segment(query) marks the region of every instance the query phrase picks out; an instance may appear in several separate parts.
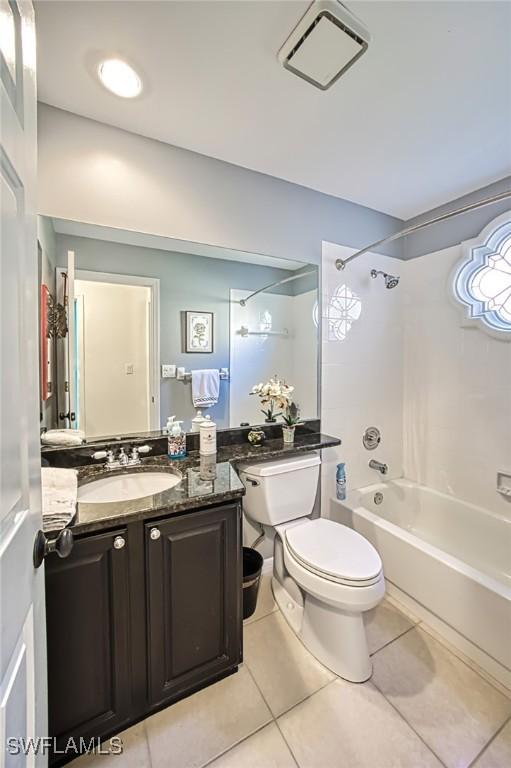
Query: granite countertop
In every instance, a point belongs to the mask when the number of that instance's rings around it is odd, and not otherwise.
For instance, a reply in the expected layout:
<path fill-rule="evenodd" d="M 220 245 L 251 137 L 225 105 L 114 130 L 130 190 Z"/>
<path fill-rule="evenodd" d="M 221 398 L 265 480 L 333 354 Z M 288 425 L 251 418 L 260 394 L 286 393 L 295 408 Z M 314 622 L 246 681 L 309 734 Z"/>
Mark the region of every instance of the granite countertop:
<path fill-rule="evenodd" d="M 130 523 L 138 520 L 155 518 L 207 506 L 239 499 L 244 495 L 245 489 L 236 470 L 236 465 L 252 460 L 263 460 L 281 458 L 337 445 L 341 442 L 336 438 L 317 433 L 308 433 L 297 435 L 293 444 L 287 445 L 280 439 L 267 440 L 262 446 L 253 446 L 249 443 L 234 444 L 220 447 L 216 455 L 201 458 L 197 452 L 192 452 L 183 460 L 171 460 L 165 455 L 147 457 L 137 466 L 124 469 L 106 471 L 102 466 L 90 465 L 78 468 L 78 481 L 79 485 L 104 477 L 110 477 L 128 472 L 143 472 L 149 470 L 179 472 L 182 476 L 181 482 L 169 490 L 150 496 L 124 501 L 100 503 L 78 502 L 76 515 L 69 527 L 77 534 L 96 531 Z"/>

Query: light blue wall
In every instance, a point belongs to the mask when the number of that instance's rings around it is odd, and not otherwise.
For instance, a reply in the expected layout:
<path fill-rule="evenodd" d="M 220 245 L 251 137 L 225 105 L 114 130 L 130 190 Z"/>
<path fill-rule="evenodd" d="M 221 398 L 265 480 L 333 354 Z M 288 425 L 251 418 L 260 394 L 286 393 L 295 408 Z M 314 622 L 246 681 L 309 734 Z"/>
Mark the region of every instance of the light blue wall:
<path fill-rule="evenodd" d="M 275 268 L 109 242 L 87 238 L 57 234 L 57 257 L 59 265 L 66 265 L 68 250 L 74 250 L 77 269 L 160 278 L 160 338 L 161 362 L 183 366 L 187 369 L 229 367 L 230 345 L 229 333 L 230 321 L 230 306 L 229 293 L 231 288 L 254 290 L 291 275 L 289 270 Z M 215 326 L 214 352 L 210 354 L 192 354 L 183 352 L 181 314 L 185 310 L 213 311 Z M 162 379 L 160 390 L 162 424 L 171 414 L 183 419 L 191 419 L 195 413 L 192 405 L 190 384 L 171 379 Z M 219 404 L 207 410 L 220 426 L 229 426 L 228 400 L 228 383 L 221 382 L 221 396 Z M 292 294 L 300 290 L 298 283 L 306 283 L 308 291 L 312 288 L 311 278 L 305 278 L 281 287 L 278 292 Z"/>
<path fill-rule="evenodd" d="M 41 103 L 38 112 L 38 212 L 54 217 L 149 233 L 255 253 L 320 264 L 323 240 L 361 248 L 400 228 L 401 220 L 363 206 L 272 177 L 109 126 Z M 384 253 L 400 256 L 402 252 L 402 243 L 386 246 Z"/>
<path fill-rule="evenodd" d="M 506 201 L 491 205 L 469 213 L 460 215 L 454 218 L 427 228 L 416 234 L 408 237 L 404 242 L 404 258 L 408 259 L 438 251 L 474 237 L 492 220 L 506 211 L 511 211 L 511 199 Z M 405 226 L 410 226 L 462 206 L 504 191 L 511 191 L 511 175 L 501 180 L 425 213 L 408 221 Z"/>

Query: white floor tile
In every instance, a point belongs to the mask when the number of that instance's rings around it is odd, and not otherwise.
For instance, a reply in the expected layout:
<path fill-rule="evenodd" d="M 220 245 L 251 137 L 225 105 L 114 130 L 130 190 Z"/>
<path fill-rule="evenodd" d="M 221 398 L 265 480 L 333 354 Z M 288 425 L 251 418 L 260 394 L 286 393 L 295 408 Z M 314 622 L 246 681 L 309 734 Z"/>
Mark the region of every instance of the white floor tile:
<path fill-rule="evenodd" d="M 215 758 L 271 720 L 271 715 L 247 669 L 242 667 L 237 673 L 179 702 L 146 720 L 146 725 L 152 768 L 196 768 Z"/>
<path fill-rule="evenodd" d="M 270 708 L 275 716 L 280 714 L 319 689 L 336 676 L 324 667 L 308 652 L 289 627 L 281 614 L 277 612 L 247 627 L 244 634 L 244 658 Z"/>
<path fill-rule="evenodd" d="M 70 763 L 74 768 L 148 768 L 150 762 L 148 745 L 144 723 L 140 723 L 118 734 L 118 738 L 122 739 L 123 749 L 122 754 L 108 754 L 110 755 L 96 754 L 84 755 Z M 108 740 L 102 744 L 102 750 L 109 749 L 109 742 Z"/>
<path fill-rule="evenodd" d="M 511 713 L 511 702 L 428 634 L 416 627 L 374 655 L 373 660 L 373 682 L 449 768 L 463 768 L 470 764 Z"/>
<path fill-rule="evenodd" d="M 208 768 L 296 768 L 296 764 L 277 726 L 271 723 L 255 734 L 233 748 L 209 765 Z"/>
<path fill-rule="evenodd" d="M 333 682 L 280 718 L 278 723 L 297 761 L 300 768 L 441 768 L 441 764 L 433 754 L 371 683 L 356 685 L 338 679 Z"/>
<path fill-rule="evenodd" d="M 364 620 L 369 650 L 370 654 L 374 653 L 409 629 L 414 625 L 412 621 L 394 606 L 389 602 L 385 600 L 376 608 L 364 614 Z"/>
<path fill-rule="evenodd" d="M 476 761 L 472 768 L 509 768 L 511 765 L 511 722 L 509 722 L 490 744 Z"/>

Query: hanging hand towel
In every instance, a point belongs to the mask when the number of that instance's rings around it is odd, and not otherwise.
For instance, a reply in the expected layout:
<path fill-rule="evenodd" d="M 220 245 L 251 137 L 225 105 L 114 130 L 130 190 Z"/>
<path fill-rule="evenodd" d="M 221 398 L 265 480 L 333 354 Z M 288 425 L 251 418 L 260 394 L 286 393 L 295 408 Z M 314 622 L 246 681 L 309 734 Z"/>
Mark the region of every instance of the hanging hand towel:
<path fill-rule="evenodd" d="M 76 512 L 77 494 L 77 470 L 47 467 L 41 469 L 42 489 L 42 504 L 43 530 L 60 530 L 71 522 Z"/>
<path fill-rule="evenodd" d="M 194 408 L 203 407 L 209 407 L 215 405 L 218 401 L 220 384 L 219 373 L 219 369 L 205 369 L 201 370 L 192 370 L 192 397 Z"/>

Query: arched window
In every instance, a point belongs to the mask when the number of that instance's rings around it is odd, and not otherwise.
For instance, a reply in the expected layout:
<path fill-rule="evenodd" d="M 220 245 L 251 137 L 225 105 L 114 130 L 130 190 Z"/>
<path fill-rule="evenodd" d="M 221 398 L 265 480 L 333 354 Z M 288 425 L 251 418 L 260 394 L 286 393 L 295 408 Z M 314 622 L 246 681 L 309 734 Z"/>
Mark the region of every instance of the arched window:
<path fill-rule="evenodd" d="M 476 240 L 466 244 L 464 258 L 455 275 L 454 286 L 456 297 L 466 306 L 466 315 L 471 322 L 477 322 L 487 329 L 505 335 L 511 340 L 511 214 L 504 214 L 489 225 Z"/>

